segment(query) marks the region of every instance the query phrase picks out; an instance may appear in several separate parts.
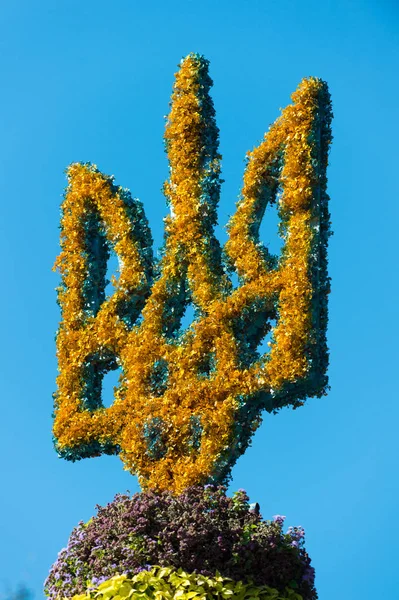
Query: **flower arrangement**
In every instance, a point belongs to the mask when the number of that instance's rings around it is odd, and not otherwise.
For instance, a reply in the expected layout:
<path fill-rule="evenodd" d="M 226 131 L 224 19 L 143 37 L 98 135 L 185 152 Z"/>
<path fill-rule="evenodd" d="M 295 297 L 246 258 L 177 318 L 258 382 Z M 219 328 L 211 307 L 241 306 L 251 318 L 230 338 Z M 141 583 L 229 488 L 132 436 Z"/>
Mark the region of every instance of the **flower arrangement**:
<path fill-rule="evenodd" d="M 223 486 L 193 486 L 177 496 L 169 492 L 156 493 L 151 491 L 133 495 L 119 495 L 105 507 L 98 507 L 98 512 L 87 524 L 80 523 L 71 534 L 67 547 L 61 551 L 48 576 L 45 592 L 52 600 L 82 594 L 105 593 L 106 586 L 111 586 L 117 596 L 122 594 L 113 588 L 129 582 L 129 590 L 143 583 L 143 578 L 154 577 L 153 565 L 163 568 L 160 578 L 164 580 L 166 572 L 171 584 L 175 585 L 170 576 L 182 568 L 192 587 L 185 591 L 194 591 L 202 580 L 211 588 L 218 582 L 222 587 L 239 586 L 244 596 L 255 585 L 254 597 L 274 598 L 272 591 L 263 587 L 273 588 L 276 598 L 285 597 L 286 588 L 296 592 L 305 600 L 315 600 L 314 571 L 304 547 L 304 533 L 302 527 L 292 528 L 283 534 L 284 517 L 276 515 L 272 521 L 264 521 L 258 511 L 251 508 L 246 494 L 242 489 L 229 498 Z"/>
<path fill-rule="evenodd" d="M 137 474 L 144 489 L 171 490 L 177 493 L 192 485 L 227 481 L 232 465 L 245 450 L 261 420 L 262 410 L 273 412 L 284 406 L 299 407 L 307 396 L 321 396 L 326 392 L 328 355 L 326 341 L 328 279 L 326 253 L 329 230 L 326 185 L 327 152 L 331 138 L 331 105 L 326 83 L 316 78 L 304 79 L 293 96 L 293 104 L 284 109 L 259 146 L 249 153 L 241 197 L 229 227 L 229 239 L 223 252 L 214 234 L 221 179 L 218 135 L 213 104 L 209 93 L 212 82 L 208 73 L 208 60 L 194 53 L 183 59 L 176 77 L 165 137 L 171 175 L 163 188 L 172 213 L 165 221 L 165 243 L 160 261 L 153 260 L 151 235 L 141 203 L 90 164 L 72 164 L 68 170 L 69 183 L 62 208 L 61 231 L 61 253 L 56 263 L 63 279 L 57 295 L 63 318 L 57 336 L 58 376 L 53 430 L 58 453 L 71 461 L 104 453 L 120 453 L 126 469 Z M 259 228 L 267 203 L 277 203 L 284 246 L 279 260 L 259 242 Z M 119 366 L 122 373 L 112 406 L 104 408 L 101 398 L 101 382 L 105 373 Z M 120 260 L 120 273 L 112 296 L 105 295 L 107 258 L 112 250 Z M 188 330 L 180 332 L 181 318 L 189 302 L 195 306 L 196 319 Z M 277 319 L 269 352 L 260 356 L 258 346 L 271 329 L 272 320 Z M 232 270 L 238 274 L 241 284 L 234 290 L 230 275 Z"/>
<path fill-rule="evenodd" d="M 61 221 L 61 252 L 56 262 L 62 279 L 57 295 L 63 317 L 57 335 L 58 372 L 53 432 L 58 455 L 72 461 L 105 453 L 119 453 L 127 470 L 137 474 L 144 491 L 133 496 L 119 495 L 85 524 L 78 524 L 51 569 L 44 590 L 51 600 L 94 598 L 105 600 L 133 598 L 276 600 L 315 600 L 314 571 L 304 547 L 304 530 L 298 526 L 283 533 L 284 516 L 276 515 L 272 521 L 264 521 L 243 490 L 228 498 L 224 485 L 237 458 L 245 451 L 264 411 L 275 412 L 284 406 L 300 407 L 307 397 L 326 394 L 328 353 L 326 343 L 328 279 L 327 256 L 329 221 L 326 171 L 331 133 L 331 104 L 326 82 L 311 77 L 303 80 L 292 97 L 293 103 L 283 110 L 258 147 L 249 153 L 237 209 L 228 226 L 229 238 L 223 250 L 214 234 L 221 183 L 218 138 L 207 59 L 195 53 L 183 58 L 176 76 L 164 139 L 171 173 L 163 188 L 171 213 L 165 220 L 165 243 L 159 260 L 153 257 L 151 232 L 141 202 L 90 163 L 70 165 Z M 259 228 L 268 204 L 277 204 L 283 247 L 280 257 L 273 256 L 259 241 Z M 112 405 L 106 409 L 101 400 L 103 375 L 120 366 L 121 374 Z M 113 278 L 114 294 L 106 295 L 107 262 L 112 251 L 119 259 L 119 278 Z M 195 321 L 185 331 L 181 329 L 182 316 L 190 302 L 195 308 Z M 259 352 L 260 343 L 272 331 L 269 353 Z M 231 273 L 238 275 L 239 285 L 234 288 Z"/>

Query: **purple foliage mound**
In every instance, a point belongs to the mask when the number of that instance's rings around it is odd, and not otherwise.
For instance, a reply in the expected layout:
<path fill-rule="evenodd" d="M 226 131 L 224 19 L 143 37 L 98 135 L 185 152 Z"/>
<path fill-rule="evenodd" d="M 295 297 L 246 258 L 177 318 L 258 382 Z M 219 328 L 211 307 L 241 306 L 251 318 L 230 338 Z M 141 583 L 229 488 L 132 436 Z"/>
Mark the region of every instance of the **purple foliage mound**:
<path fill-rule="evenodd" d="M 105 507 L 97 506 L 97 514 L 85 525 L 82 521 L 73 531 L 66 548 L 62 550 L 52 568 L 45 584 L 45 592 L 52 599 L 84 592 L 89 580 L 95 584 L 117 574 L 133 575 L 153 565 L 180 567 L 189 572 L 213 575 L 218 572 L 237 581 L 251 581 L 256 585 L 265 584 L 282 591 L 286 586 L 294 588 L 305 600 L 315 600 L 317 596 L 314 586 L 314 570 L 310 565 L 310 559 L 304 548 L 304 533 L 302 527 L 290 528 L 283 533 L 284 516 L 276 516 L 273 521 L 264 521 L 256 507 L 252 509 L 245 491 L 241 490 L 230 497 L 226 497 L 226 488 L 222 486 L 190 487 L 178 497 L 168 493 L 141 492 L 132 496 L 119 495 Z"/>

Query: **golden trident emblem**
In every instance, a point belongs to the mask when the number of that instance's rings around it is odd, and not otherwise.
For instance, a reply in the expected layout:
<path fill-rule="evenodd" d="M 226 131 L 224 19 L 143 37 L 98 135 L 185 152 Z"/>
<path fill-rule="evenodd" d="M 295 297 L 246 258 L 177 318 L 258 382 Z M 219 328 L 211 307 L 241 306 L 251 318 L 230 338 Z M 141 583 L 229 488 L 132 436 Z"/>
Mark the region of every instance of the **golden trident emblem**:
<path fill-rule="evenodd" d="M 228 227 L 229 238 L 223 252 L 214 234 L 220 187 L 220 159 L 214 109 L 209 93 L 212 82 L 208 74 L 208 60 L 192 53 L 181 62 L 175 81 L 165 136 L 171 176 L 163 188 L 172 213 L 165 222 L 165 241 L 161 259 L 153 261 L 151 236 L 141 203 L 90 164 L 72 164 L 68 170 L 69 183 L 62 207 L 61 253 L 56 263 L 63 280 L 57 294 L 63 315 L 56 341 L 59 369 L 55 399 L 54 435 L 58 454 L 72 460 L 108 453 L 120 453 L 126 469 L 137 474 L 144 488 L 181 490 L 194 483 L 225 481 L 234 462 L 245 450 L 264 410 L 274 412 L 286 404 L 298 408 L 306 397 L 326 394 L 328 355 L 326 341 L 328 279 L 326 253 L 329 225 L 326 171 L 331 133 L 331 103 L 326 83 L 316 78 L 304 79 L 292 97 L 293 103 L 284 109 L 259 146 L 249 153 L 242 192 L 234 215 Z M 259 241 L 259 228 L 267 204 L 277 203 L 284 246 L 278 260 Z M 118 367 L 122 370 L 112 406 L 105 408 L 100 397 L 103 374 Z M 113 295 L 105 295 L 107 261 L 112 250 L 118 256 L 120 265 Z M 191 326 L 180 332 L 181 319 L 188 304 L 193 303 L 197 315 Z M 261 356 L 256 349 L 272 328 L 270 351 Z M 229 274 L 236 271 L 240 285 L 234 289 Z"/>

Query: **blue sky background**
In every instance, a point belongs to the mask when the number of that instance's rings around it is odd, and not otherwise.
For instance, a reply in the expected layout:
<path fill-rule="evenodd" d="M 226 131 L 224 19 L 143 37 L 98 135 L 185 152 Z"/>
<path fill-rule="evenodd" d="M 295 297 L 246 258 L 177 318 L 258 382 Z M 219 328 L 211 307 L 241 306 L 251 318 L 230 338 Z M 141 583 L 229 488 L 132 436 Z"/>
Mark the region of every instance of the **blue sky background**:
<path fill-rule="evenodd" d="M 144 202 L 157 246 L 162 242 L 162 217 L 168 212 L 160 188 L 168 173 L 162 138 L 175 69 L 181 57 L 194 50 L 209 57 L 221 144 L 224 183 L 220 208 L 220 225 L 225 225 L 232 211 L 241 185 L 245 153 L 259 141 L 304 76 L 319 76 L 329 83 L 335 114 L 329 172 L 329 188 L 334 235 L 330 245 L 330 272 L 332 279 L 329 334 L 331 391 L 325 399 L 311 399 L 302 409 L 265 417 L 252 446 L 233 471 L 231 490 L 245 488 L 267 518 L 277 513 L 287 515 L 286 525 L 303 525 L 306 530 L 306 544 L 316 570 L 320 600 L 366 600 L 397 597 L 398 536 L 395 523 L 399 496 L 398 473 L 397 297 L 399 292 L 397 260 L 398 134 L 398 10 L 393 0 L 302 0 L 211 0 L 195 1 L 76 0 L 0 0 L 0 68 L 2 87 L 0 98 L 0 249 L 2 261 L 0 372 L 1 397 L 0 598 L 8 598 L 17 585 L 24 582 L 40 600 L 42 583 L 75 524 L 92 516 L 96 504 L 109 502 L 117 491 L 138 491 L 137 479 L 124 472 L 118 457 L 103 457 L 74 464 L 58 459 L 51 445 L 51 415 L 56 373 L 54 335 L 60 318 L 54 290 L 59 278 L 50 270 L 59 248 L 59 208 L 65 181 L 63 170 L 72 161 L 92 161 Z M 269 214 L 263 229 L 266 242 L 277 248 L 275 215 Z"/>

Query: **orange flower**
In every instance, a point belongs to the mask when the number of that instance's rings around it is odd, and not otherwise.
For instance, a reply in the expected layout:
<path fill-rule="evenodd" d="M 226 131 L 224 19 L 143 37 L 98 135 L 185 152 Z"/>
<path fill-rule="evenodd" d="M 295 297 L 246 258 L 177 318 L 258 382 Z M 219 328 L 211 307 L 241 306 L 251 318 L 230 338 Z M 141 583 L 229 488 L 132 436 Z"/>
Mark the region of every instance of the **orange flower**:
<path fill-rule="evenodd" d="M 62 320 L 57 338 L 58 372 L 54 432 L 60 454 L 72 459 L 119 451 L 127 469 L 138 474 L 142 486 L 179 492 L 189 485 L 226 477 L 233 463 L 249 444 L 249 437 L 259 424 L 262 408 L 273 411 L 286 404 L 298 406 L 306 395 L 322 395 L 326 386 L 327 351 L 325 344 L 327 278 L 325 252 L 328 229 L 325 185 L 331 113 L 326 84 L 315 78 L 304 79 L 293 96 L 294 104 L 287 107 L 265 136 L 263 143 L 249 153 L 241 197 L 229 227 L 229 239 L 224 250 L 242 281 L 234 292 L 213 231 L 220 186 L 220 156 L 217 149 L 218 135 L 209 89 L 208 62 L 197 55 L 189 55 L 182 63 L 175 82 L 165 136 L 170 166 L 170 178 L 163 188 L 172 210 L 165 224 L 167 233 L 163 255 L 154 278 L 148 226 L 140 203 L 90 165 L 74 164 L 68 169 L 69 184 L 63 205 L 61 253 L 55 264 L 63 277 L 59 292 Z M 282 188 L 279 207 L 285 243 L 278 266 L 259 241 L 259 227 L 267 202 L 275 202 L 279 184 Z M 105 409 L 101 403 L 101 379 L 105 372 L 120 365 L 122 374 L 113 405 Z M 113 296 L 105 298 L 105 270 L 110 248 L 119 256 L 120 270 Z M 181 317 L 189 301 L 194 302 L 198 316 L 185 335 L 178 335 Z M 269 354 L 257 359 L 255 347 L 278 315 Z"/>

